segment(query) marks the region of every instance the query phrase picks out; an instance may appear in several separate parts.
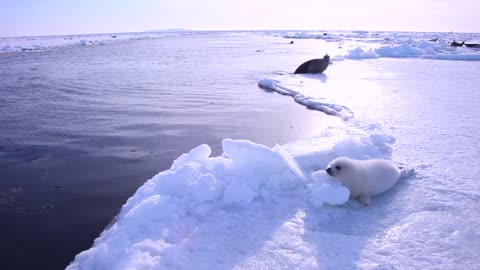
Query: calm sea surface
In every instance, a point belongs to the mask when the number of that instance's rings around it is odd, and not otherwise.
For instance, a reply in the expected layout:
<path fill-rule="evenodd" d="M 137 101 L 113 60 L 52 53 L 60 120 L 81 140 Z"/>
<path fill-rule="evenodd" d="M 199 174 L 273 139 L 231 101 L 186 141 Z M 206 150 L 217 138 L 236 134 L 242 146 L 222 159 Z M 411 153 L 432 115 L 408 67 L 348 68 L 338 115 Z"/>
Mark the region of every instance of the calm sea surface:
<path fill-rule="evenodd" d="M 291 73 L 304 58 L 298 58 L 310 48 L 293 49 L 286 39 L 229 33 L 212 33 L 207 34 L 166 37 L 158 39 L 125 41 L 103 46 L 69 46 L 34 52 L 17 52 L 0 54 L 0 229 L 1 249 L 0 269 L 63 269 L 79 252 L 89 248 L 97 237 L 135 190 L 156 173 L 169 168 L 173 160 L 181 154 L 202 143 L 208 143 L 216 155 L 220 154 L 222 138 L 248 139 L 271 146 L 311 135 L 320 129 L 326 116 L 319 112 L 307 110 L 297 105 L 289 98 L 260 90 L 257 86 L 258 79 L 277 71 Z"/>

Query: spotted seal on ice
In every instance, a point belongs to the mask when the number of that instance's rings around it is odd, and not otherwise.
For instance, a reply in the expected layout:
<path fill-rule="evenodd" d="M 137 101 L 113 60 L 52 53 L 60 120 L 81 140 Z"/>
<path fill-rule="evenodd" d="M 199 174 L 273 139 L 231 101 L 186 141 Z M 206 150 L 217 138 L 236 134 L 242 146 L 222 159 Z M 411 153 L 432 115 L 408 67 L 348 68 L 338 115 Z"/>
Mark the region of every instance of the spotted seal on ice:
<path fill-rule="evenodd" d="M 295 70 L 294 74 L 317 73 L 321 73 L 324 72 L 327 68 L 330 62 L 330 56 L 326 54 L 322 59 L 313 59 L 303 63 Z"/>

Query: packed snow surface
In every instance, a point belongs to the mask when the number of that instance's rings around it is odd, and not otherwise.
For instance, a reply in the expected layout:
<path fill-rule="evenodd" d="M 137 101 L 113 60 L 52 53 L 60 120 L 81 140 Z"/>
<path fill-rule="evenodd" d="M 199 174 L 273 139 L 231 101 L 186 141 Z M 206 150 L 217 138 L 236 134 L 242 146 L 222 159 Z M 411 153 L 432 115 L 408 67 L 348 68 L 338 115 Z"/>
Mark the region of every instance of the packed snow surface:
<path fill-rule="evenodd" d="M 119 41 L 152 39 L 166 37 L 176 35 L 186 35 L 191 34 L 191 32 L 185 31 L 180 32 L 170 31 L 161 31 L 157 32 L 145 32 L 123 33 L 95 34 L 69 35 L 44 36 L 32 37 L 0 37 L 0 52 L 26 52 L 50 49 L 59 47 L 70 46 L 81 46 L 104 45 L 109 45 Z"/>
<path fill-rule="evenodd" d="M 458 60 L 460 55 L 475 61 L 477 52 L 454 48 L 439 52 L 415 40 L 430 38 L 427 34 L 416 36 L 397 33 L 393 42 L 392 36 L 372 35 L 367 32 L 352 32 L 326 42 L 354 41 L 353 51 L 337 57 L 324 74 L 309 75 L 274 72 L 258 79 L 258 87 L 292 97 L 295 102 L 328 115 L 329 126 L 319 131 L 317 136 L 270 147 L 247 140 L 223 139 L 223 154 L 211 157 L 211 148 L 205 143 L 178 157 L 169 170 L 161 172 L 149 180 L 128 200 L 112 223 L 95 241 L 91 248 L 78 254 L 67 269 L 436 269 L 480 269 L 480 226 L 478 181 L 478 152 L 472 145 L 479 141 L 477 113 L 480 99 L 477 76 L 470 71 L 479 65 L 475 62 L 451 62 L 426 59 L 397 59 L 402 58 L 436 58 Z M 373 206 L 366 207 L 354 200 L 348 200 L 350 191 L 325 173 L 326 165 L 340 155 L 360 159 L 383 158 L 415 169 L 417 174 L 401 181 L 390 190 L 373 198 Z M 357 39 L 368 37 L 363 46 L 357 46 Z M 374 62 L 350 60 L 370 58 Z M 368 43 L 377 47 L 362 48 Z M 403 148 L 395 148 L 399 142 Z"/>
<path fill-rule="evenodd" d="M 316 151 L 294 157 L 279 144 L 271 148 L 245 140 L 223 139 L 223 155 L 212 158 L 209 145 L 201 145 L 176 159 L 169 170 L 160 173 L 145 183 L 125 204 L 113 225 L 98 238 L 92 248 L 78 255 L 68 269 L 169 269 L 173 268 L 190 269 L 226 269 L 236 266 L 256 268 L 262 266 L 270 269 L 299 267 L 303 265 L 307 268 L 315 267 L 317 263 L 313 258 L 311 252 L 305 245 L 311 245 L 308 239 L 304 239 L 305 229 L 294 231 L 304 225 L 307 213 L 328 220 L 335 209 L 323 212 L 318 209 L 324 205 L 344 205 L 349 199 L 349 190 L 330 177 L 322 169 L 336 156 L 348 154 L 353 157 L 372 158 L 388 156 L 388 151 L 384 151 L 385 144 L 392 141 L 388 136 L 373 140 L 376 136 L 353 137 L 347 135 L 333 140 L 320 141 Z M 268 254 L 288 257 L 285 265 L 269 265 Z M 258 254 L 249 253 L 256 248 L 263 250 Z M 311 260 L 304 261 L 304 255 Z"/>
<path fill-rule="evenodd" d="M 470 44 L 480 44 L 480 35 L 475 33 L 445 33 L 397 32 L 353 31 L 303 31 L 299 32 L 290 32 L 282 36 L 291 39 L 315 39 L 322 40 L 330 44 L 334 47 L 335 51 L 332 55 L 336 60 L 347 59 L 354 59 L 358 60 L 363 59 L 388 58 L 422 58 L 427 59 L 450 60 L 480 61 L 480 45 L 476 48 L 463 46 L 461 47 L 451 47 L 452 41 L 463 42 Z M 271 33 L 274 35 L 280 35 L 277 33 Z"/>
<path fill-rule="evenodd" d="M 480 44 L 480 35 L 473 33 L 438 33 L 402 32 L 348 31 L 302 31 L 298 32 L 284 31 L 257 31 L 252 33 L 282 37 L 290 39 L 315 39 L 327 42 L 331 48 L 330 53 L 335 60 L 352 59 L 395 58 L 418 58 L 448 60 L 457 60 L 480 61 L 480 48 L 456 47 L 450 45 L 452 41 Z M 215 32 L 187 31 L 152 31 L 148 32 L 122 33 L 75 35 L 44 36 L 36 37 L 12 37 L 0 38 L 0 52 L 27 52 L 65 46 L 75 46 L 108 45 L 120 41 L 164 38 L 175 35 L 210 34 Z M 243 34 L 253 34 L 244 30 Z"/>
<path fill-rule="evenodd" d="M 324 74 L 319 74 L 317 75 L 303 75 L 306 80 L 310 80 L 311 88 L 298 88 L 307 92 L 295 90 L 290 87 L 303 82 L 296 79 L 295 75 L 291 76 L 292 79 L 288 80 L 280 81 L 273 78 L 264 78 L 258 82 L 259 87 L 267 90 L 271 90 L 283 95 L 292 96 L 296 102 L 310 108 L 318 110 L 330 115 L 337 116 L 344 119 L 348 119 L 353 117 L 353 112 L 348 108 L 342 105 L 335 104 L 335 94 L 327 91 L 320 91 L 323 96 L 318 96 L 318 90 L 316 94 L 312 94 L 311 91 L 316 89 L 315 85 L 316 84 L 315 76 L 322 78 Z"/>

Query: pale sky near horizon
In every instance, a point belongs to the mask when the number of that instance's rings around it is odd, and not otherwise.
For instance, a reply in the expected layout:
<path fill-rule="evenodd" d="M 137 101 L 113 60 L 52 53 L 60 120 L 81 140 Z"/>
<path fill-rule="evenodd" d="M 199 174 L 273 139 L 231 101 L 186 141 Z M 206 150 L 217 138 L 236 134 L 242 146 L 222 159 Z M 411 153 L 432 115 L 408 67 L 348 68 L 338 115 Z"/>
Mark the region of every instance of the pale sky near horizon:
<path fill-rule="evenodd" d="M 321 0 L 179 0 L 62 0 L 0 0 L 0 36 L 31 36 L 44 35 L 130 32 L 179 28 L 198 30 L 373 30 L 450 32 L 480 32 L 480 0 L 333 0 L 329 1 Z"/>

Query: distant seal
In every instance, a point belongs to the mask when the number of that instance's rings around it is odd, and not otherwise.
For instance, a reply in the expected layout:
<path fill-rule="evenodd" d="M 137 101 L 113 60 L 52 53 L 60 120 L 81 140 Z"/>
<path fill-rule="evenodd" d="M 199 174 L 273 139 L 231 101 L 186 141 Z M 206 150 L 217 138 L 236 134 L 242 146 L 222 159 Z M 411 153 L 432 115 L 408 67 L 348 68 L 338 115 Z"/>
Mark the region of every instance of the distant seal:
<path fill-rule="evenodd" d="M 330 56 L 326 54 L 323 58 L 324 59 L 313 59 L 306 62 L 302 64 L 295 70 L 294 74 L 316 73 L 320 73 L 324 72 L 327 68 L 330 62 Z"/>
<path fill-rule="evenodd" d="M 462 47 L 463 46 L 465 42 L 464 41 L 461 43 L 459 43 L 454 40 L 450 45 L 454 47 Z"/>
<path fill-rule="evenodd" d="M 465 46 L 471 48 L 480 48 L 480 44 L 470 43 L 471 44 L 464 43 Z"/>
<path fill-rule="evenodd" d="M 288 44 L 294 44 L 294 41 L 292 41 Z"/>
<path fill-rule="evenodd" d="M 397 183 L 399 179 L 407 177 L 413 174 L 414 170 L 396 166 L 385 160 L 378 159 L 364 160 L 356 160 L 345 157 L 341 157 L 332 161 L 327 167 L 326 172 L 331 176 L 336 178 L 345 186 L 350 190 L 350 198 L 357 198 L 362 204 L 367 205 L 371 204 L 372 200 L 372 196 L 382 193 L 391 188 Z"/>

